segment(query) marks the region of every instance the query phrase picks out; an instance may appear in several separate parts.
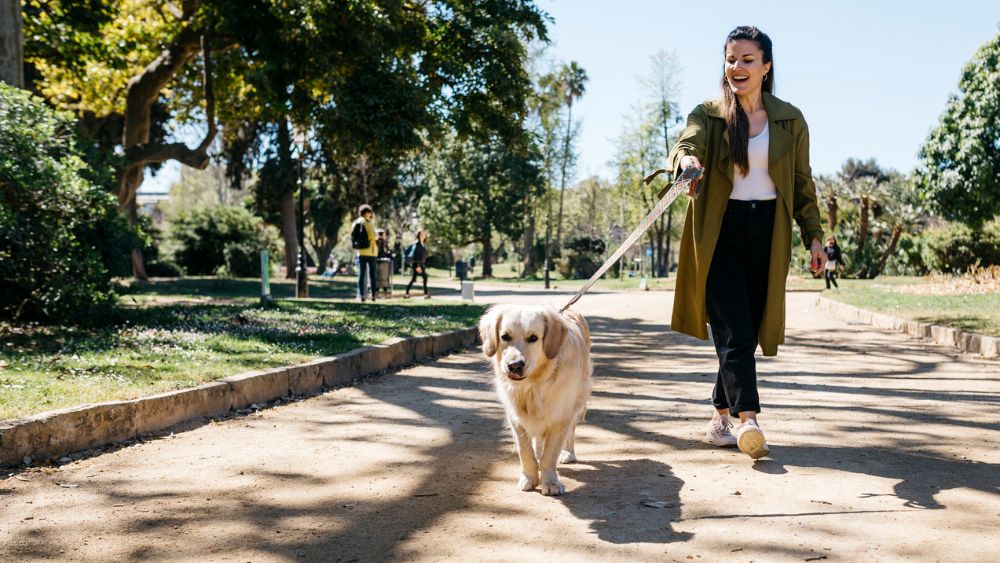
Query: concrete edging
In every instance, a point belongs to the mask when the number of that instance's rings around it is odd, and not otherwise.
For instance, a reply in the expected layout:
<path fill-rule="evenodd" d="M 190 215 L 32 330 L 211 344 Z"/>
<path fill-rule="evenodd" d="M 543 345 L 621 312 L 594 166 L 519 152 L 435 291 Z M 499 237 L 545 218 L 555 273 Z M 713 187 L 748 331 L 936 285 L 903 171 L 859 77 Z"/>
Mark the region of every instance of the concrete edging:
<path fill-rule="evenodd" d="M 904 319 L 864 309 L 817 295 L 816 308 L 831 312 L 839 318 L 864 323 L 886 331 L 901 333 L 920 338 L 925 338 L 939 344 L 953 347 L 962 352 L 978 354 L 986 358 L 1000 358 L 1000 339 L 976 333 L 971 333 L 950 327 Z"/>
<path fill-rule="evenodd" d="M 450 332 L 410 338 L 394 338 L 378 345 L 358 349 L 336 356 L 321 358 L 302 364 L 248 372 L 224 378 L 192 388 L 158 394 L 133 400 L 84 405 L 8 421 L 0 421 L 0 467 L 19 466 L 25 457 L 42 460 L 154 433 L 188 420 L 222 415 L 235 410 L 285 397 L 319 392 L 326 388 L 346 386 L 363 376 L 404 366 L 413 362 L 444 354 L 475 343 L 478 338 L 477 328 L 471 327 Z"/>

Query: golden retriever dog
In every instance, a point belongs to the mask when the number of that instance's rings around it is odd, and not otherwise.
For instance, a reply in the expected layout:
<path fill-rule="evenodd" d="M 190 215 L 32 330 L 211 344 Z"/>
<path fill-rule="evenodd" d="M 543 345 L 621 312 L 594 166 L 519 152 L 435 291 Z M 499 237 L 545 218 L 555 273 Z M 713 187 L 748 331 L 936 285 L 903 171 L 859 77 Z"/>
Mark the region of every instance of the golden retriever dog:
<path fill-rule="evenodd" d="M 520 459 L 521 471 L 518 488 L 529 492 L 539 485 L 543 495 L 562 495 L 566 490 L 557 477 L 556 464 L 576 461 L 574 442 L 576 423 L 584 416 L 592 385 L 592 365 L 590 355 L 590 334 L 587 322 L 579 313 L 569 310 L 561 314 L 550 308 L 523 306 L 495 306 L 488 310 L 479 323 L 483 352 L 490 360 L 495 376 L 495 389 L 505 409 Z"/>

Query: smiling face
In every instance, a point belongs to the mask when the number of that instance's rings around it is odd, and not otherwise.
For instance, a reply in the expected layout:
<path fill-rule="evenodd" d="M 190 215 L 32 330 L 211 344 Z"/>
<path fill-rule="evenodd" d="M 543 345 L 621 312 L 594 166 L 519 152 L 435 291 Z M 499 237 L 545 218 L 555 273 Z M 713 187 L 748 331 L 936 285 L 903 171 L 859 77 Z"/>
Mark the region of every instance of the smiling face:
<path fill-rule="evenodd" d="M 771 63 L 764 61 L 764 53 L 755 41 L 742 39 L 731 41 L 726 44 L 726 52 L 725 73 L 727 81 L 734 94 L 742 96 L 758 92 L 762 85 L 764 75 L 771 70 Z"/>

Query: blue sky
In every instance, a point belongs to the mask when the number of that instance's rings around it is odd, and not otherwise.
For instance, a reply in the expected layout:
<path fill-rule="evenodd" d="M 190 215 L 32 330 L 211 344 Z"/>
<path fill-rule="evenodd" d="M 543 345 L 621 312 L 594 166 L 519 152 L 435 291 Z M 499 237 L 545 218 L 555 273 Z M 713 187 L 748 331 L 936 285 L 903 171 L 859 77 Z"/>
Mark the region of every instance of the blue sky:
<path fill-rule="evenodd" d="M 884 0 L 821 2 L 808 0 L 746 3 L 632 0 L 536 0 L 555 19 L 550 27 L 551 55 L 559 60 L 580 62 L 590 76 L 585 96 L 573 107 L 582 124 L 577 180 L 593 174 L 610 177 L 609 161 L 631 105 L 643 96 L 636 77 L 648 71 L 650 56 L 660 50 L 672 51 L 681 62 L 679 103 L 684 114 L 702 101 L 717 96 L 722 63 L 722 43 L 729 31 L 739 25 L 756 25 L 771 36 L 775 50 L 776 94 L 802 110 L 810 126 L 813 173 L 833 173 L 847 157 L 875 158 L 883 165 L 908 173 L 917 163 L 917 151 L 942 112 L 949 94 L 956 91 L 961 70 L 979 47 L 1000 32 L 1000 1 L 974 0 L 889 2 Z M 170 163 L 158 180 L 148 180 L 142 189 L 166 189 L 177 177 L 178 164 Z"/>
<path fill-rule="evenodd" d="M 917 163 L 917 151 L 942 112 L 949 94 L 956 91 L 961 70 L 979 47 L 1000 32 L 1000 1 L 842 1 L 838 2 L 794 1 L 741 3 L 620 0 L 539 0 L 539 5 L 556 19 L 550 29 L 553 57 L 580 62 L 589 75 L 586 94 L 573 110 L 582 120 L 578 179 L 594 174 L 611 176 L 606 164 L 614 153 L 613 141 L 620 132 L 630 105 L 643 95 L 636 79 L 648 69 L 650 55 L 661 49 L 673 52 L 681 62 L 679 103 L 685 116 L 699 102 L 717 96 L 722 64 L 722 44 L 728 32 L 738 25 L 756 25 L 773 38 L 777 96 L 801 108 L 810 126 L 813 173 L 833 173 L 847 157 L 876 158 L 883 165 L 908 173 Z"/>

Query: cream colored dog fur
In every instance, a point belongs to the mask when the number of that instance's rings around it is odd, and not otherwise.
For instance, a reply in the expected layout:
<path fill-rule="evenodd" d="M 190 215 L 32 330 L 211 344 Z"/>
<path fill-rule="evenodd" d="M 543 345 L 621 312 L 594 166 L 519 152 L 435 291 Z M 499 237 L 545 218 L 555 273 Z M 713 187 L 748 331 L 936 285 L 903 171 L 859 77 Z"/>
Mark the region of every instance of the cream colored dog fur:
<path fill-rule="evenodd" d="M 550 308 L 522 306 L 494 306 L 481 318 L 479 326 L 483 352 L 490 360 L 494 371 L 496 391 L 505 409 L 516 443 L 521 465 L 521 475 L 518 485 L 521 490 L 529 491 L 540 485 L 543 495 L 560 495 L 566 491 L 558 479 L 555 464 L 576 461 L 574 443 L 576 422 L 584 416 L 592 385 L 592 365 L 590 357 L 590 335 L 587 321 L 578 313 L 569 310 L 561 314 Z"/>

